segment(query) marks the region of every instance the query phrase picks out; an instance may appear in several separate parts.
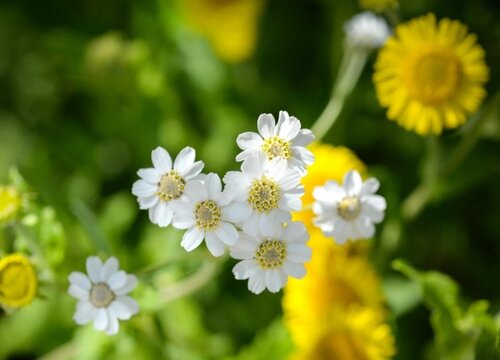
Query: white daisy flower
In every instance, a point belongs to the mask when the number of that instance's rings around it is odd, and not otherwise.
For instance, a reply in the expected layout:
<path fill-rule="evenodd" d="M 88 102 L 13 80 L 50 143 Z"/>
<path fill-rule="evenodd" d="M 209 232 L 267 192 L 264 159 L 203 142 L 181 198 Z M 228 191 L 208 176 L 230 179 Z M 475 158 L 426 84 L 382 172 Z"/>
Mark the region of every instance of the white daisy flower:
<path fill-rule="evenodd" d="M 242 260 L 232 268 L 236 279 L 241 280 L 249 279 L 248 284 L 248 289 L 252 292 L 258 294 L 267 289 L 271 292 L 277 292 L 286 285 L 289 276 L 296 278 L 302 278 L 306 273 L 304 262 L 309 261 L 311 256 L 311 250 L 306 244 L 309 236 L 303 223 L 299 222 L 292 222 L 287 225 L 281 233 L 277 233 L 270 237 L 257 236 L 256 237 L 245 234 L 240 234 L 240 238 L 236 244 L 230 248 L 230 254 L 233 258 Z"/>
<path fill-rule="evenodd" d="M 316 201 L 313 205 L 313 211 L 317 216 L 314 220 L 314 224 L 320 228 L 326 236 L 333 237 L 337 242 L 342 244 L 348 239 L 356 240 L 369 238 L 373 236 L 375 232 L 375 223 L 379 223 L 383 220 L 386 207 L 386 200 L 381 196 L 375 194 L 379 187 L 379 182 L 374 178 L 370 178 L 363 182 L 360 175 L 357 171 L 349 171 L 344 177 L 342 186 L 334 181 L 327 181 L 323 187 L 319 186 L 314 189 L 313 196 Z"/>
<path fill-rule="evenodd" d="M 76 311 L 73 317 L 74 321 L 79 325 L 84 325 L 92 321 L 96 330 L 103 331 L 109 335 L 113 335 L 117 333 L 119 329 L 118 320 L 128 320 L 134 315 L 138 313 L 138 304 L 130 297 L 126 295 L 135 288 L 137 281 L 136 276 L 127 274 L 123 271 L 119 270 L 119 265 L 118 261 L 115 257 L 111 257 L 103 264 L 101 260 L 95 256 L 87 257 L 86 263 L 87 275 L 80 272 L 72 272 L 69 276 L 70 286 L 68 291 L 70 295 L 78 300 Z"/>
<path fill-rule="evenodd" d="M 258 119 L 257 124 L 259 134 L 252 132 L 246 132 L 239 135 L 237 139 L 237 144 L 243 151 L 237 155 L 236 161 L 242 161 L 254 156 L 258 153 L 263 153 L 270 160 L 277 158 L 281 158 L 287 160 L 289 166 L 298 169 L 304 176 L 306 166 L 312 164 L 314 160 L 314 155 L 305 147 L 314 140 L 314 136 L 311 130 L 307 129 L 301 129 L 301 123 L 297 118 L 289 116 L 286 111 L 280 111 L 277 125 L 272 114 L 261 114 Z"/>
<path fill-rule="evenodd" d="M 152 153 L 153 168 L 140 169 L 137 173 L 141 179 L 136 181 L 133 185 L 132 189 L 132 193 L 136 196 L 141 209 L 148 209 L 150 221 L 155 224 L 161 227 L 167 227 L 171 222 L 174 214 L 171 208 L 171 201 L 179 198 L 183 195 L 186 184 L 191 180 L 200 178 L 200 174 L 205 164 L 201 161 L 195 161 L 195 150 L 190 147 L 186 147 L 179 153 L 174 162 L 173 167 L 171 158 L 168 152 L 162 147 L 157 147 Z"/>
<path fill-rule="evenodd" d="M 235 223 L 240 224 L 244 232 L 250 235 L 255 235 L 260 231 L 263 235 L 268 236 L 280 231 L 283 223 L 289 222 L 291 218 L 290 211 L 299 211 L 302 205 L 301 198 L 304 192 L 303 186 L 300 185 L 300 174 L 297 170 L 288 168 L 286 160 L 281 158 L 275 158 L 268 161 L 261 153 L 248 159 L 242 164 L 241 172 L 232 171 L 227 173 L 223 180 L 226 185 L 226 190 L 234 197 L 232 203 L 228 205 L 226 210 L 229 220 Z"/>
<path fill-rule="evenodd" d="M 215 256 L 220 256 L 224 253 L 225 245 L 233 245 L 238 238 L 238 232 L 233 224 L 228 221 L 228 216 L 225 210 L 231 200 L 231 196 L 226 192 L 222 192 L 221 180 L 217 174 L 211 173 L 205 177 L 204 181 L 192 181 L 186 185 L 183 199 L 171 202 L 175 213 L 173 224 L 177 229 L 187 229 L 182 239 L 181 246 L 188 251 L 191 251 L 198 247 L 204 239 L 210 253 Z"/>
<path fill-rule="evenodd" d="M 381 17 L 377 16 L 372 13 L 367 11 L 356 15 L 344 24 L 344 30 L 346 34 L 346 43 L 350 46 L 365 50 L 370 50 L 381 47 L 390 34 L 390 30 L 385 20 Z"/>

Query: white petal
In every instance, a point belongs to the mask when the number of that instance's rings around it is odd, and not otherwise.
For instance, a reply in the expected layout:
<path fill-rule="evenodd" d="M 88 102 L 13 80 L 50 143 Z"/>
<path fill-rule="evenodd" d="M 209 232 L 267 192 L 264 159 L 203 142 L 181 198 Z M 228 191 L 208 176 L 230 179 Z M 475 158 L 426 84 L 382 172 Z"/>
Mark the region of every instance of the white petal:
<path fill-rule="evenodd" d="M 239 233 L 239 237 L 237 243 L 230 248 L 230 256 L 236 259 L 250 259 L 254 257 L 256 251 L 260 244 L 260 240 L 255 237 L 248 235 L 244 233 Z"/>
<path fill-rule="evenodd" d="M 358 218 L 355 222 L 355 226 L 357 229 L 359 233 L 359 237 L 365 239 L 367 239 L 373 237 L 375 233 L 375 227 L 372 221 L 366 216 L 361 215 Z"/>
<path fill-rule="evenodd" d="M 127 294 L 135 288 L 137 284 L 137 277 L 134 275 L 127 275 L 127 278 L 125 283 L 120 287 L 113 290 L 115 294 L 119 296 Z"/>
<path fill-rule="evenodd" d="M 96 315 L 94 319 L 94 327 L 96 330 L 103 331 L 107 328 L 109 322 L 107 310 L 104 308 L 99 308 Z"/>
<path fill-rule="evenodd" d="M 270 292 L 275 293 L 279 291 L 284 285 L 283 278 L 278 270 L 269 270 L 265 271 L 265 280 L 266 286 Z"/>
<path fill-rule="evenodd" d="M 300 174 L 297 170 L 293 169 L 289 169 L 286 173 L 286 175 L 278 181 L 279 185 L 282 190 L 283 191 L 287 191 L 293 188 L 297 188 L 297 189 L 301 188 L 300 183 L 301 178 Z"/>
<path fill-rule="evenodd" d="M 203 179 L 199 179 L 200 173 L 203 169 L 204 165 L 203 161 L 196 161 L 192 166 L 187 169 L 184 175 L 182 175 L 185 180 L 197 179 L 201 180 Z"/>
<path fill-rule="evenodd" d="M 235 157 L 236 162 L 240 162 L 245 160 L 256 155 L 260 150 L 261 149 L 249 149 L 241 152 Z"/>
<path fill-rule="evenodd" d="M 181 246 L 187 251 L 189 252 L 193 250 L 199 246 L 203 240 L 204 236 L 204 235 L 197 227 L 193 227 L 189 229 L 184 233 L 181 243 Z"/>
<path fill-rule="evenodd" d="M 274 237 L 281 233 L 282 223 L 270 214 L 260 214 L 259 219 L 259 230 L 261 234 L 267 237 Z"/>
<path fill-rule="evenodd" d="M 161 173 L 165 173 L 171 170 L 172 168 L 172 162 L 171 158 L 169 154 L 165 149 L 161 147 L 157 147 L 156 149 L 152 151 L 152 162 L 155 168 L 159 170 L 160 170 Z"/>
<path fill-rule="evenodd" d="M 275 130 L 275 134 L 280 137 L 288 141 L 290 141 L 297 136 L 301 127 L 301 123 L 298 119 L 294 117 L 290 117 L 286 111 L 280 111 L 278 123 Z"/>
<path fill-rule="evenodd" d="M 70 285 L 69 289 L 68 290 L 69 294 L 76 299 L 81 300 L 87 300 L 89 296 L 89 290 L 84 289 L 77 285 Z"/>
<path fill-rule="evenodd" d="M 286 273 L 291 276 L 295 278 L 299 278 L 299 279 L 305 276 L 306 275 L 306 271 L 305 267 L 302 263 L 298 263 L 290 261 L 285 261 L 284 265 L 283 263 L 283 268 Z"/>
<path fill-rule="evenodd" d="M 108 321 L 109 319 L 108 325 L 105 331 L 108 336 L 116 335 L 117 334 L 119 330 L 119 326 L 118 319 L 114 311 L 110 306 L 107 310 L 108 312 Z"/>
<path fill-rule="evenodd" d="M 328 180 L 323 187 L 319 186 L 315 187 L 313 191 L 313 197 L 317 200 L 323 203 L 334 203 L 339 201 L 346 196 L 346 192 L 337 182 Z"/>
<path fill-rule="evenodd" d="M 283 235 L 282 239 L 283 239 L 288 243 L 302 243 L 302 244 L 306 243 L 309 238 L 309 235 L 305 226 L 302 222 L 295 221 L 290 223 L 285 227 L 283 231 Z"/>
<path fill-rule="evenodd" d="M 315 137 L 312 131 L 308 129 L 301 129 L 296 137 L 293 139 L 292 144 L 295 146 L 299 146 L 304 147 L 310 144 L 315 138 Z"/>
<path fill-rule="evenodd" d="M 84 274 L 80 272 L 72 272 L 69 276 L 68 278 L 70 283 L 79 287 L 82 289 L 86 290 L 90 290 L 90 289 L 92 285 L 88 277 Z"/>
<path fill-rule="evenodd" d="M 118 271 L 119 267 L 119 263 L 117 259 L 117 258 L 112 256 L 105 262 L 102 268 L 101 273 L 101 281 L 106 282 L 110 277 L 112 275 Z"/>
<path fill-rule="evenodd" d="M 193 148 L 189 147 L 184 147 L 177 156 L 174 162 L 174 170 L 176 170 L 183 178 L 185 175 L 192 166 L 194 164 L 195 158 L 195 151 Z"/>
<path fill-rule="evenodd" d="M 235 202 L 230 204 L 222 209 L 222 215 L 223 219 L 236 223 L 244 221 L 250 217 L 252 213 L 252 208 L 245 202 Z"/>
<path fill-rule="evenodd" d="M 300 263 L 306 262 L 310 260 L 312 254 L 312 250 L 310 248 L 303 244 L 289 244 L 287 247 L 287 258 L 295 262 L 302 262 Z"/>
<path fill-rule="evenodd" d="M 84 325 L 90 322 L 94 319 L 97 314 L 97 310 L 93 307 L 91 303 L 87 301 L 80 301 L 77 306 L 77 309 L 73 317 L 73 320 L 79 325 Z"/>
<path fill-rule="evenodd" d="M 266 286 L 264 274 L 262 271 L 257 271 L 249 278 L 248 283 L 248 289 L 252 292 L 256 294 L 259 294 L 263 292 Z"/>
<path fill-rule="evenodd" d="M 362 184 L 363 183 L 360 175 L 357 171 L 353 170 L 351 170 L 345 174 L 343 181 L 343 186 L 347 194 L 347 195 L 352 196 L 357 195 L 360 193 Z"/>
<path fill-rule="evenodd" d="M 364 210 L 366 209 L 372 213 L 378 218 L 380 213 L 381 214 L 383 219 L 383 214 L 386 209 L 387 205 L 385 198 L 379 195 L 366 195 L 361 198 L 362 205 L 362 209 Z M 376 221 L 378 222 L 382 220 L 381 219 Z M 377 215 L 374 214 L 377 213 Z"/>
<path fill-rule="evenodd" d="M 244 150 L 251 149 L 259 149 L 261 146 L 263 142 L 262 137 L 257 134 L 258 133 L 252 132 L 247 132 L 243 133 L 238 136 L 236 141 L 240 149 Z"/>
<path fill-rule="evenodd" d="M 360 195 L 368 195 L 375 194 L 379 188 L 380 184 L 378 180 L 374 178 L 368 178 L 362 185 L 361 192 L 360 190 Z"/>
<path fill-rule="evenodd" d="M 223 255 L 225 247 L 224 244 L 220 238 L 213 232 L 206 232 L 205 235 L 205 242 L 208 249 L 211 254 L 216 257 Z"/>
<path fill-rule="evenodd" d="M 260 152 L 255 156 L 247 159 L 242 163 L 241 167 L 243 174 L 251 179 L 250 181 L 256 178 L 260 178 L 264 172 L 265 168 L 268 163 L 265 157 Z"/>
<path fill-rule="evenodd" d="M 195 204 L 204 201 L 208 199 L 208 194 L 206 186 L 201 181 L 195 180 L 191 180 L 193 181 L 190 181 L 186 184 L 184 193 L 187 198 L 188 198 L 190 203 Z"/>
<path fill-rule="evenodd" d="M 151 212 L 152 210 L 152 222 L 157 225 L 161 227 L 165 227 L 169 225 L 172 221 L 173 213 L 166 202 L 162 201 L 155 206 L 155 207 L 150 209 Z"/>
<path fill-rule="evenodd" d="M 234 245 L 238 239 L 238 232 L 234 226 L 234 225 L 223 221 L 219 225 L 215 232 L 217 236 L 224 244 L 229 245 Z"/>
<path fill-rule="evenodd" d="M 285 193 L 281 198 L 278 205 L 280 209 L 284 209 L 290 211 L 300 211 L 302 207 L 302 202 L 300 197 L 295 195 L 290 195 Z"/>
<path fill-rule="evenodd" d="M 145 210 L 145 209 L 149 209 L 156 205 L 159 200 L 159 198 L 155 193 L 154 195 L 146 197 L 138 197 L 138 201 L 140 209 Z"/>
<path fill-rule="evenodd" d="M 238 263 L 234 266 L 232 271 L 234 275 L 237 280 L 242 280 L 247 279 L 254 275 L 255 274 L 257 265 L 256 265 L 254 260 L 243 260 Z"/>
<path fill-rule="evenodd" d="M 261 114 L 258 119 L 257 122 L 257 127 L 260 134 L 263 138 L 273 137 L 274 133 L 275 125 L 275 120 L 272 114 Z"/>
<path fill-rule="evenodd" d="M 315 158 L 312 152 L 307 149 L 303 147 L 294 147 L 294 151 L 299 159 L 305 164 L 307 165 L 311 165 L 314 161 Z"/>
<path fill-rule="evenodd" d="M 149 183 L 153 185 L 155 185 L 159 183 L 162 176 L 162 174 L 158 169 L 154 168 L 148 168 L 144 169 L 140 169 L 137 173 L 142 179 Z"/>
<path fill-rule="evenodd" d="M 255 236 L 258 234 L 259 230 L 259 221 L 260 217 L 258 213 L 254 211 L 252 211 L 250 216 L 242 222 L 242 226 L 243 232 L 251 236 Z"/>
<path fill-rule="evenodd" d="M 132 194 L 139 197 L 147 197 L 155 195 L 158 189 L 156 185 L 153 185 L 141 179 L 142 180 L 138 180 L 133 184 L 132 189 Z"/>
<path fill-rule="evenodd" d="M 109 277 L 109 279 L 107 282 L 109 286 L 113 291 L 124 286 L 127 280 L 127 276 L 125 272 L 123 271 L 118 271 Z"/>
<path fill-rule="evenodd" d="M 96 256 L 91 256 L 87 258 L 86 263 L 86 267 L 87 273 L 93 283 L 99 283 L 101 280 L 101 275 L 102 263 L 101 259 Z"/>
<path fill-rule="evenodd" d="M 222 191 L 222 186 L 220 178 L 217 174 L 213 173 L 210 173 L 206 176 L 205 181 L 205 185 L 207 189 L 208 195 L 208 199 L 215 200 L 219 197 Z"/>
<path fill-rule="evenodd" d="M 114 313 L 118 319 L 123 320 L 129 320 L 132 316 L 138 312 L 139 308 L 135 300 L 127 296 L 119 296 L 110 306 L 113 310 Z"/>

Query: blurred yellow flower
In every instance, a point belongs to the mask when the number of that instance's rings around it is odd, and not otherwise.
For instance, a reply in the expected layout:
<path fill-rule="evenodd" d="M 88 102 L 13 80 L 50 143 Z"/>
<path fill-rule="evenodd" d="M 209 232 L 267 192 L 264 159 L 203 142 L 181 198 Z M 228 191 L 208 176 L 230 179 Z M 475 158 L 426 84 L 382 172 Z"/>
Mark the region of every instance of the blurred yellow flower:
<path fill-rule="evenodd" d="M 301 221 L 305 223 L 306 227 L 310 230 L 317 229 L 312 223 L 313 213 L 311 208 L 314 201 L 312 194 L 313 190 L 316 186 L 322 186 L 328 180 L 333 180 L 342 183 L 344 175 L 350 170 L 356 170 L 363 175 L 366 171 L 365 165 L 357 157 L 352 151 L 344 147 L 336 147 L 328 144 L 314 143 L 307 148 L 315 155 L 315 162 L 307 168 L 307 175 L 302 179 L 302 183 L 306 192 L 302 198 L 303 207 L 307 209 L 293 214 L 293 219 L 297 221 Z"/>
<path fill-rule="evenodd" d="M 289 360 L 383 360 L 390 359 L 395 353 L 394 339 L 389 326 L 383 321 L 383 317 L 377 312 L 369 308 L 352 306 L 348 309 L 336 308 L 324 316 L 324 321 L 308 328 L 308 344 L 291 356 Z"/>
<path fill-rule="evenodd" d="M 395 0 L 360 0 L 360 6 L 364 9 L 373 11 L 378 12 L 382 12 L 387 9 L 397 7 L 399 1 Z"/>
<path fill-rule="evenodd" d="M 21 254 L 10 254 L 1 259 L 0 260 L 0 304 L 10 308 L 17 308 L 25 306 L 31 303 L 36 294 L 38 283 L 35 270 L 29 259 L 25 256 Z"/>
<path fill-rule="evenodd" d="M 0 223 L 6 222 L 14 218 L 20 209 L 22 204 L 22 197 L 14 187 L 8 186 L 0 186 Z"/>
<path fill-rule="evenodd" d="M 290 279 L 285 289 L 283 301 L 284 319 L 295 341 L 299 347 L 303 347 L 311 341 L 310 336 L 311 326 L 315 327 L 324 322 L 324 316 L 334 308 L 340 307 L 346 309 L 350 306 L 354 305 L 370 307 L 382 313 L 384 312 L 384 301 L 378 276 L 366 258 L 365 251 L 361 250 L 361 255 L 358 243 L 349 243 L 343 246 L 335 244 L 333 240 L 325 237 L 318 231 L 313 231 L 308 245 L 313 249 L 311 261 L 306 263 L 307 275 L 302 279 Z"/>
<path fill-rule="evenodd" d="M 256 44 L 258 19 L 262 9 L 263 4 L 263 0 L 183 0 L 179 2 L 185 10 L 188 19 L 197 30 L 209 40 L 215 51 L 221 58 L 230 62 L 240 62 L 247 59 L 253 54 Z"/>
<path fill-rule="evenodd" d="M 485 95 L 484 83 L 487 81 L 489 72 L 484 60 L 484 51 L 476 42 L 476 35 L 466 33 L 468 28 L 459 22 L 445 18 L 438 22 L 432 13 L 397 26 L 395 35 L 389 39 L 381 50 L 375 65 L 374 80 L 380 104 L 388 108 L 387 116 L 408 130 L 413 130 L 421 135 L 440 134 L 444 128 L 455 128 L 466 122 L 467 115 L 476 111 Z"/>

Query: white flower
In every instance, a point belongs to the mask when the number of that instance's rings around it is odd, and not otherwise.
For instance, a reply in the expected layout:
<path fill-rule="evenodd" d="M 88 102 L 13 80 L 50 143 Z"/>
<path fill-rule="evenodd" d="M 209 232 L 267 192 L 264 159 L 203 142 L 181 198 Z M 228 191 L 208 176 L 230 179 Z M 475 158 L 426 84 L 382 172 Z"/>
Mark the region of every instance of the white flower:
<path fill-rule="evenodd" d="M 370 12 L 363 12 L 352 17 L 344 26 L 344 30 L 346 34 L 346 43 L 353 47 L 369 50 L 380 47 L 385 41 L 390 34 L 389 28 L 385 20 L 381 17 L 377 16 Z"/>
<path fill-rule="evenodd" d="M 231 202 L 231 196 L 227 193 L 222 191 L 221 180 L 217 174 L 211 173 L 205 177 L 204 181 L 193 181 L 187 184 L 185 188 L 185 195 L 183 199 L 171 202 L 175 213 L 173 224 L 177 229 L 188 229 L 184 234 L 181 244 L 187 251 L 191 251 L 198 247 L 204 239 L 210 253 L 215 256 L 219 256 L 224 253 L 225 245 L 233 245 L 238 238 L 238 233 L 234 225 L 228 222 L 228 217 L 226 211 L 226 206 Z"/>
<path fill-rule="evenodd" d="M 236 244 L 230 248 L 230 254 L 233 258 L 242 260 L 232 268 L 236 279 L 240 280 L 249 279 L 248 284 L 248 288 L 251 292 L 259 294 L 266 288 L 273 293 L 277 292 L 286 285 L 289 276 L 296 278 L 302 278 L 306 273 L 304 262 L 309 261 L 311 256 L 311 250 L 306 244 L 309 236 L 303 223 L 297 222 L 291 222 L 283 230 L 281 234 L 277 233 L 270 237 L 259 236 L 255 237 L 244 234 L 240 234 L 240 238 Z"/>
<path fill-rule="evenodd" d="M 304 147 L 314 140 L 314 136 L 311 130 L 307 129 L 301 129 L 301 123 L 296 117 L 290 117 L 286 111 L 280 111 L 277 125 L 272 114 L 261 114 L 258 119 L 257 124 L 259 134 L 252 132 L 246 132 L 239 135 L 237 139 L 237 144 L 243 151 L 236 156 L 236 161 L 242 161 L 254 156 L 258 153 L 263 153 L 270 160 L 277 158 L 282 158 L 287 160 L 289 166 L 296 168 L 304 175 L 306 166 L 312 164 L 314 160 L 313 154 Z"/>
<path fill-rule="evenodd" d="M 313 211 L 317 216 L 314 220 L 314 224 L 320 228 L 326 236 L 332 237 L 339 243 L 343 243 L 348 239 L 356 240 L 369 238 L 373 236 L 375 232 L 374 223 L 379 223 L 383 220 L 386 207 L 386 200 L 381 196 L 375 194 L 379 187 L 379 182 L 374 178 L 370 178 L 363 182 L 359 173 L 355 171 L 349 171 L 344 177 L 343 184 L 341 187 L 336 181 L 327 181 L 323 187 L 317 186 L 313 192 L 313 196 L 316 201 L 313 205 Z"/>
<path fill-rule="evenodd" d="M 226 209 L 229 220 L 235 223 L 241 224 L 243 231 L 250 235 L 256 235 L 259 231 L 267 236 L 281 230 L 283 223 L 290 221 L 291 217 L 290 211 L 299 211 L 302 205 L 301 198 L 304 192 L 303 188 L 300 184 L 300 174 L 297 170 L 288 168 L 286 159 L 277 158 L 268 161 L 261 153 L 248 159 L 241 165 L 242 172 L 231 171 L 225 175 L 223 180 L 226 185 L 226 189 L 234 198 L 232 203 Z"/>
<path fill-rule="evenodd" d="M 119 269 L 119 265 L 118 261 L 115 257 L 111 257 L 103 264 L 101 260 L 95 256 L 87 257 L 86 266 L 88 276 L 80 272 L 72 272 L 69 276 L 70 285 L 69 290 L 69 294 L 78 300 L 76 311 L 73 318 L 77 324 L 83 325 L 93 321 L 95 330 L 104 331 L 109 335 L 113 335 L 117 333 L 119 329 L 118 320 L 128 320 L 133 315 L 138 313 L 138 305 L 132 298 L 126 295 L 134 289 L 137 283 L 137 278 L 133 275 L 129 275 Z"/>
<path fill-rule="evenodd" d="M 172 161 L 168 152 L 161 147 L 157 147 L 152 153 L 153 168 L 140 169 L 137 173 L 141 179 L 136 181 L 133 185 L 132 189 L 132 193 L 136 196 L 141 209 L 149 209 L 149 217 L 152 223 L 162 227 L 168 226 L 171 222 L 174 214 L 171 208 L 171 201 L 179 198 L 183 195 L 185 187 L 189 181 L 200 177 L 200 173 L 204 166 L 202 161 L 195 161 L 195 150 L 190 147 L 186 147 L 178 154 L 172 168 Z"/>

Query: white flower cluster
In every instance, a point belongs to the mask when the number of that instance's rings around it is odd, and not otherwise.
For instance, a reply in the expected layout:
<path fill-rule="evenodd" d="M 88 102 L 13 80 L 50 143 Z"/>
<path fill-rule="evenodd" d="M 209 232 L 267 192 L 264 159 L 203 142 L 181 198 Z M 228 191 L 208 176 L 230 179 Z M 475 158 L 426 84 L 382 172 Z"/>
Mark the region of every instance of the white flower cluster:
<path fill-rule="evenodd" d="M 389 27 L 384 19 L 368 11 L 353 16 L 344 26 L 344 30 L 346 34 L 346 44 L 357 49 L 368 50 L 368 51 L 382 46 L 383 44 L 390 35 L 390 31 Z"/>
<path fill-rule="evenodd" d="M 291 222 L 291 211 L 301 210 L 301 197 L 304 191 L 299 181 L 306 173 L 306 167 L 314 162 L 313 154 L 305 147 L 315 139 L 310 129 L 301 129 L 301 121 L 282 110 L 277 123 L 271 114 L 262 114 L 257 121 L 258 133 L 248 132 L 239 135 L 236 142 L 242 151 L 235 159 L 242 162 L 241 171 L 229 171 L 223 178 L 224 186 L 216 173 L 202 174 L 204 163 L 195 159 L 195 150 L 189 147 L 183 149 L 173 163 L 169 153 L 159 146 L 152 153 L 153 167 L 137 171 L 140 179 L 133 184 L 132 192 L 137 198 L 141 209 L 148 209 L 151 222 L 161 227 L 170 225 L 185 231 L 180 245 L 187 251 L 193 251 L 204 241 L 212 256 L 222 256 L 227 246 L 233 258 L 241 260 L 232 270 L 237 279 L 248 279 L 248 290 L 258 294 L 267 288 L 270 292 L 277 292 L 285 285 L 289 276 L 300 278 L 305 275 L 304 262 L 310 258 L 311 252 L 306 245 L 308 235 L 303 224 Z"/>

